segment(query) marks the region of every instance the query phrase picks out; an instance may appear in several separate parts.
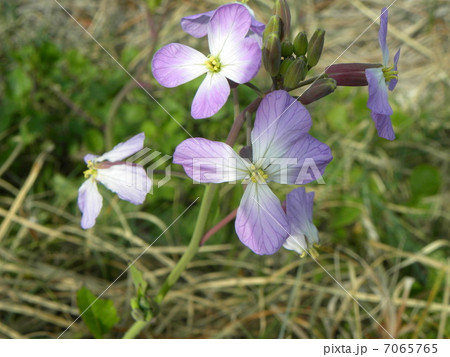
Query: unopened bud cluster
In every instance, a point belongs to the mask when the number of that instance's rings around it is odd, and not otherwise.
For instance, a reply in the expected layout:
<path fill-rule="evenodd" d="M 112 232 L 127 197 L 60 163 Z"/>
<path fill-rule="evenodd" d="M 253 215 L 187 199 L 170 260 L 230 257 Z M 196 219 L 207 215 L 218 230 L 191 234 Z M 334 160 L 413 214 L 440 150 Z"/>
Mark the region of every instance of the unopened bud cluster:
<path fill-rule="evenodd" d="M 274 13 L 270 18 L 263 34 L 263 63 L 266 70 L 273 79 L 275 87 L 290 90 L 298 88 L 305 79 L 310 69 L 317 65 L 321 56 L 324 43 L 325 31 L 321 29 L 317 29 L 313 34 L 309 40 L 305 32 L 299 32 L 295 37 L 292 43 L 290 39 L 291 17 L 289 7 L 286 0 L 275 0 Z M 319 87 L 314 91 L 310 91 L 310 95 L 317 91 L 324 92 L 324 86 L 328 86 L 328 94 L 334 91 L 336 85 L 334 81 L 322 81 Z"/>

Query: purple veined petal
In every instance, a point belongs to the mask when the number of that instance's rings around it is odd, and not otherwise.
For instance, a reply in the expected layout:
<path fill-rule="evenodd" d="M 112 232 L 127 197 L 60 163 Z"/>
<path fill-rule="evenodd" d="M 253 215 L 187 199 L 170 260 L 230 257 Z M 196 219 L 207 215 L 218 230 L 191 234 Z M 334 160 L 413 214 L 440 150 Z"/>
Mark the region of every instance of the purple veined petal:
<path fill-rule="evenodd" d="M 258 72 L 261 65 L 261 50 L 259 44 L 253 39 L 248 37 L 237 43 L 229 42 L 228 41 L 222 52 L 220 59 L 222 67 L 220 73 L 224 76 L 233 81 L 241 84 L 250 81 Z"/>
<path fill-rule="evenodd" d="M 107 160 L 108 161 L 113 162 L 122 160 L 130 156 L 143 149 L 145 137 L 145 133 L 139 133 L 126 141 L 122 143 L 117 144 L 111 151 L 107 152 L 100 156 L 96 158 L 96 161 L 99 162 Z"/>
<path fill-rule="evenodd" d="M 84 156 L 84 160 L 87 165 L 89 161 L 92 161 L 96 159 L 97 157 L 98 159 L 98 155 L 91 154 L 87 154 Z"/>
<path fill-rule="evenodd" d="M 286 209 L 291 235 L 302 234 L 306 235 L 309 245 L 316 244 L 319 242 L 317 229 L 312 222 L 312 217 L 314 197 L 314 192 L 306 193 L 304 186 L 295 189 L 288 194 L 286 198 Z"/>
<path fill-rule="evenodd" d="M 256 117 L 253 130 L 251 134 L 253 154 L 253 162 L 257 162 L 263 158 L 267 161 L 274 158 L 284 158 L 286 153 L 289 149 L 304 133 L 308 132 L 312 124 L 310 115 L 305 107 L 289 95 L 286 91 L 280 90 L 271 93 L 264 97 L 256 113 Z"/>
<path fill-rule="evenodd" d="M 369 68 L 365 71 L 368 84 L 369 96 L 367 104 L 367 107 L 372 110 L 372 112 L 379 114 L 390 115 L 393 113 L 392 109 L 388 101 L 388 94 L 387 87 L 385 81 L 384 75 L 381 68 Z"/>
<path fill-rule="evenodd" d="M 398 71 L 398 64 L 400 53 L 400 48 L 395 55 L 394 58 L 394 66 L 393 70 L 396 71 Z M 393 91 L 395 88 L 397 84 L 398 80 L 397 78 L 390 80 L 389 85 L 388 87 L 390 91 Z"/>
<path fill-rule="evenodd" d="M 237 213 L 235 224 L 235 228 L 238 236 L 242 243 L 248 247 L 254 252 L 259 255 L 272 254 L 279 250 L 289 234 L 289 226 L 286 215 L 283 210 L 280 201 L 271 190 L 268 185 L 250 182 L 247 187 L 241 200 Z"/>
<path fill-rule="evenodd" d="M 203 138 L 191 138 L 184 141 L 178 145 L 173 156 L 173 163 L 182 165 L 187 175 L 195 181 L 203 183 L 213 183 L 232 182 L 243 179 L 248 175 L 250 164 L 242 159 L 230 146 L 222 142 L 211 141 Z"/>
<path fill-rule="evenodd" d="M 208 24 L 212 15 L 214 14 L 215 10 L 214 10 L 203 13 L 189 16 L 188 16 L 181 19 L 181 26 L 184 31 L 190 35 L 197 38 L 201 38 L 207 34 Z"/>
<path fill-rule="evenodd" d="M 152 181 L 148 177 L 146 171 L 142 166 L 134 164 L 117 164 L 105 169 L 98 169 L 98 173 L 96 179 L 112 191 L 118 195 L 120 199 L 128 201 L 136 205 L 143 203 L 152 186 Z"/>
<path fill-rule="evenodd" d="M 240 42 L 248 33 L 251 23 L 251 16 L 246 7 L 240 4 L 234 3 L 221 6 L 215 12 L 208 24 L 208 41 L 211 54 L 220 57 L 222 50 L 227 43 L 232 42 L 230 43 Z"/>
<path fill-rule="evenodd" d="M 380 46 L 382 50 L 383 58 L 383 66 L 387 67 L 389 60 L 389 50 L 388 48 L 386 38 L 387 40 L 388 17 L 388 9 L 384 7 L 381 11 L 380 19 L 379 40 Z"/>
<path fill-rule="evenodd" d="M 216 73 L 208 72 L 205 78 L 198 89 L 192 103 L 191 114 L 194 119 L 201 119 L 210 117 L 218 112 L 226 102 L 230 93 L 230 87 L 226 78 L 220 73 Z"/>
<path fill-rule="evenodd" d="M 395 139 L 395 135 L 393 129 L 390 117 L 390 115 L 377 114 L 377 113 L 372 112 L 371 115 L 376 127 L 378 134 L 378 136 L 384 138 L 388 140 L 393 140 Z"/>
<path fill-rule="evenodd" d="M 152 61 L 152 72 L 155 78 L 162 86 L 171 88 L 188 82 L 207 72 L 207 68 L 205 64 L 207 57 L 200 52 L 190 47 L 176 43 L 172 43 L 165 46 L 156 52 Z"/>
<path fill-rule="evenodd" d="M 279 165 L 271 165 L 266 171 L 271 180 L 283 184 L 297 184 L 299 185 L 309 183 L 316 180 L 320 183 L 324 183 L 322 176 L 327 166 L 333 158 L 330 148 L 325 144 L 310 135 L 306 133 L 293 145 L 285 155 L 284 158 L 290 158 L 297 163 L 294 165 L 289 165 L 281 170 Z"/>
<path fill-rule="evenodd" d="M 102 206 L 102 197 L 99 192 L 95 180 L 91 179 L 87 179 L 82 185 L 79 189 L 78 194 L 78 207 L 82 213 L 81 226 L 84 229 L 88 229 L 94 226 L 97 218 L 101 210 Z"/>
<path fill-rule="evenodd" d="M 252 15 L 250 30 L 254 33 L 260 36 L 262 36 L 263 33 L 265 29 L 265 24 L 260 22 L 256 20 L 254 16 Z"/>
<path fill-rule="evenodd" d="M 260 49 L 263 47 L 262 38 L 262 36 L 256 33 L 251 30 L 250 30 L 246 38 L 252 39 L 257 42 L 258 45 Z"/>

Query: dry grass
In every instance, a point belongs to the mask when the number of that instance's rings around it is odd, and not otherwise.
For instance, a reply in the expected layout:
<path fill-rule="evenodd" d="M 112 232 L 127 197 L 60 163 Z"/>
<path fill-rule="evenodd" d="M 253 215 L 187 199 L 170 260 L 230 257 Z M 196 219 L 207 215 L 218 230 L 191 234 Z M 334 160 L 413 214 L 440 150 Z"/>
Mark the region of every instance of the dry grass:
<path fill-rule="evenodd" d="M 286 252 L 263 258 L 255 257 L 246 249 L 229 244 L 204 246 L 163 303 L 162 310 L 141 337 L 216 338 L 242 337 L 327 338 L 384 338 L 390 336 L 348 295 L 345 289 L 394 337 L 430 337 L 449 338 L 450 289 L 449 236 L 433 236 L 430 228 L 417 229 L 408 218 L 425 214 L 449 226 L 449 184 L 446 176 L 441 194 L 428 198 L 432 208 L 417 209 L 393 201 L 384 208 L 398 217 L 404 230 L 423 243 L 422 249 L 412 253 L 398 246 L 381 243 L 377 230 L 377 220 L 365 205 L 361 206 L 362 217 L 355 227 L 365 238 L 363 255 L 348 246 L 332 243 L 333 231 L 322 231 L 323 245 L 319 259 L 321 267 L 309 258 L 299 259 Z M 117 226 L 97 226 L 95 230 L 86 232 L 79 228 L 79 217 L 66 207 L 75 198 L 76 190 L 59 205 L 53 204 L 46 193 L 34 194 L 33 185 L 51 151 L 36 155 L 35 163 L 27 173 L 16 173 L 22 180 L 10 182 L 2 176 L 21 153 L 22 145 L 19 141 L 9 159 L 0 165 L 0 336 L 10 338 L 57 337 L 78 315 L 75 298 L 77 289 L 84 285 L 99 295 L 112 283 L 101 276 L 118 276 L 151 242 L 143 236 L 136 236 L 130 227 L 131 221 L 163 231 L 170 222 L 163 222 L 147 212 L 129 217 L 113 199 L 111 208 L 118 217 Z M 449 3 L 444 0 L 436 1 L 398 0 L 392 8 L 389 32 L 391 50 L 402 47 L 402 71 L 396 98 L 403 108 L 436 110 L 436 117 L 447 121 L 436 124 L 448 130 L 448 111 L 443 111 L 448 97 L 449 76 L 448 25 Z M 61 0 L 62 4 L 117 58 L 125 43 L 141 49 L 127 69 L 133 74 L 140 62 L 153 51 L 149 38 L 149 19 L 145 14 L 144 1 L 115 1 Z M 331 63 L 378 15 L 378 10 L 387 2 L 381 1 L 307 0 L 292 8 L 293 16 L 301 25 L 297 29 L 327 28 L 326 50 L 321 63 Z M 67 48 L 75 47 L 102 67 L 109 60 L 103 51 L 84 35 L 57 5 L 46 0 L 21 1 L 17 18 L 0 22 L 0 34 L 15 28 L 14 41 L 26 42 L 32 34 L 30 29 L 47 29 L 55 42 Z M 385 147 L 375 148 L 369 143 L 374 134 L 368 123 L 361 123 L 357 130 L 370 132 L 365 142 L 356 141 L 353 132 L 344 137 L 330 136 L 328 144 L 335 147 L 343 166 L 350 169 L 355 161 L 367 164 L 382 192 L 396 170 L 410 171 L 408 164 L 390 156 Z M 173 246 L 153 246 L 136 264 L 151 286 L 154 295 L 185 249 L 180 243 L 180 229 L 174 234 L 169 230 L 164 236 Z M 158 34 L 158 46 L 174 41 L 194 42 L 178 30 L 178 19 L 185 15 L 216 7 L 217 1 L 170 1 L 170 15 Z M 352 190 L 350 178 L 344 177 L 317 189 L 316 211 L 324 222 L 330 217 L 330 209 L 343 204 L 339 194 Z M 113 300 L 122 319 L 111 335 L 119 338 L 131 323 L 128 300 L 134 294 L 131 279 L 120 280 L 108 289 L 104 296 Z M 379 62 L 380 56 L 376 40 L 377 29 L 374 25 L 338 61 Z M 426 143 L 401 141 L 392 143 L 391 149 L 414 147 L 448 173 L 448 143 L 430 141 Z M 404 274 L 405 269 L 417 263 L 429 272 L 431 290 L 411 293 L 417 280 L 415 276 Z M 79 319 L 63 337 L 89 336 L 86 328 Z M 256 1 L 255 9 L 258 19 L 265 20 L 272 1 Z M 149 73 L 142 73 L 142 80 L 150 81 Z M 337 284 L 324 270 L 328 271 L 342 286 Z"/>

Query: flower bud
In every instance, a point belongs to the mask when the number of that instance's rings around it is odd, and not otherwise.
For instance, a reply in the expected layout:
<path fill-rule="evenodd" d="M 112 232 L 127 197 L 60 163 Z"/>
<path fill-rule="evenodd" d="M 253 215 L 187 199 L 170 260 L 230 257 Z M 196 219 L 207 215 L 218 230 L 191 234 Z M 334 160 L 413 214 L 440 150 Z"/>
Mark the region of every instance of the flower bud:
<path fill-rule="evenodd" d="M 345 63 L 341 64 L 335 64 L 330 66 L 325 69 L 325 73 L 331 78 L 335 80 L 338 86 L 367 86 L 368 84 L 365 73 L 365 69 L 370 68 L 381 67 L 381 64 L 352 63 Z"/>
<path fill-rule="evenodd" d="M 325 31 L 321 29 L 317 29 L 314 33 L 309 41 L 308 46 L 308 53 L 307 57 L 308 61 L 308 65 L 310 68 L 315 66 L 319 61 L 322 51 L 324 43 L 324 41 Z"/>
<path fill-rule="evenodd" d="M 264 44 L 269 34 L 274 34 L 279 37 L 281 36 L 281 30 L 280 17 L 277 15 L 272 15 L 269 19 L 268 23 L 267 24 L 263 33 L 263 44 Z"/>
<path fill-rule="evenodd" d="M 315 101 L 332 93 L 336 88 L 336 81 L 331 78 L 323 78 L 325 79 L 320 79 L 314 82 L 310 88 L 309 88 L 302 94 L 298 100 L 305 105 L 309 104 Z"/>
<path fill-rule="evenodd" d="M 275 3 L 274 13 L 280 17 L 282 26 L 281 39 L 282 40 L 288 37 L 290 32 L 291 17 L 290 10 L 288 5 L 287 0 L 276 0 Z"/>
<path fill-rule="evenodd" d="M 290 64 L 294 62 L 294 58 L 292 57 L 287 57 L 289 58 L 285 58 L 281 63 L 280 68 L 280 74 L 284 76 L 287 70 L 290 65 Z"/>
<path fill-rule="evenodd" d="M 247 159 L 252 162 L 253 161 L 252 150 L 252 146 L 245 146 L 240 150 L 239 154 L 242 158 Z"/>
<path fill-rule="evenodd" d="M 274 34 L 270 34 L 266 39 L 262 52 L 263 61 L 266 71 L 273 77 L 277 76 L 279 72 L 280 68 L 281 56 L 281 45 L 280 40 L 278 36 Z"/>
<path fill-rule="evenodd" d="M 294 40 L 293 46 L 294 48 L 294 52 L 296 56 L 301 56 L 306 54 L 308 47 L 308 42 L 306 34 L 304 32 L 299 32 Z"/>
<path fill-rule="evenodd" d="M 293 47 L 292 43 L 288 40 L 286 38 L 281 44 L 281 51 L 282 57 L 286 58 L 292 55 L 293 51 Z"/>
<path fill-rule="evenodd" d="M 300 81 L 301 81 L 306 77 L 307 71 L 307 66 L 303 58 L 299 57 L 294 60 L 287 69 L 284 78 L 284 87 L 288 89 L 292 89 L 296 87 Z"/>

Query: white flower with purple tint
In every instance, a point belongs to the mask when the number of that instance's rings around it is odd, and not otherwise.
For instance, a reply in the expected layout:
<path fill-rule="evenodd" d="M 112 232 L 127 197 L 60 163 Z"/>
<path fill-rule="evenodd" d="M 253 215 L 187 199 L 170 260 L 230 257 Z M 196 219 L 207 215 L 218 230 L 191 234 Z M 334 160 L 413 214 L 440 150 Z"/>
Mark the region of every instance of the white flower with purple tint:
<path fill-rule="evenodd" d="M 303 187 L 300 187 L 290 192 L 286 198 L 286 212 L 290 228 L 290 234 L 283 245 L 284 248 L 295 251 L 303 257 L 307 252 L 314 258 L 318 255 L 313 246 L 319 243 L 318 231 L 312 220 L 312 215 L 314 196 L 314 192 L 307 193 Z"/>
<path fill-rule="evenodd" d="M 332 159 L 330 148 L 308 134 L 312 121 L 306 108 L 284 91 L 280 90 L 269 94 L 262 100 L 257 112 L 253 130 L 251 134 L 252 148 L 252 162 L 241 157 L 227 144 L 200 138 L 194 138 L 183 141 L 176 149 L 173 162 L 183 166 L 187 175 L 196 181 L 206 183 L 234 182 L 241 179 L 247 185 L 237 213 L 235 225 L 237 234 L 242 243 L 258 254 L 273 254 L 282 246 L 288 236 L 289 228 L 288 220 L 279 200 L 266 183 L 271 181 L 286 184 L 304 184 L 315 180 L 309 175 L 304 175 L 304 163 L 313 161 L 321 176 L 327 165 Z"/>
<path fill-rule="evenodd" d="M 188 82 L 206 73 L 206 75 L 197 92 L 192 103 L 191 114 L 193 118 L 198 119 L 210 117 L 219 111 L 227 100 L 230 92 L 230 86 L 228 80 L 241 84 L 250 81 L 258 72 L 261 62 L 261 51 L 255 39 L 245 37 L 249 30 L 251 23 L 251 17 L 248 11 L 244 6 L 237 4 L 229 4 L 218 8 L 207 25 L 207 31 L 210 54 L 206 56 L 191 47 L 176 43 L 169 44 L 157 51 L 152 62 L 152 72 L 157 81 L 165 87 L 174 87 Z"/>
<path fill-rule="evenodd" d="M 372 119 L 374 120 L 379 136 L 389 140 L 394 140 L 395 136 L 390 117 L 393 111 L 388 101 L 388 87 L 391 92 L 395 87 L 398 81 L 398 75 L 397 66 L 400 53 L 399 49 L 394 57 L 394 64 L 389 67 L 389 52 L 386 41 L 387 36 L 388 16 L 388 12 L 387 8 L 383 8 L 381 14 L 380 19 L 379 42 L 382 50 L 383 58 L 383 67 L 369 68 L 365 70 L 369 92 L 369 97 L 367 105 L 371 112 Z"/>
<path fill-rule="evenodd" d="M 78 205 L 82 213 L 81 226 L 84 230 L 93 227 L 102 207 L 102 197 L 99 192 L 97 186 L 97 182 L 100 182 L 110 190 L 118 194 L 119 198 L 130 202 L 136 205 L 143 203 L 151 188 L 152 182 L 148 177 L 144 168 L 139 165 L 123 161 L 120 161 L 134 154 L 142 149 L 145 137 L 143 132 L 122 143 L 118 144 L 110 151 L 100 156 L 88 154 L 83 158 L 88 166 L 88 170 L 84 171 L 86 180 L 79 189 L 78 198 Z"/>
<path fill-rule="evenodd" d="M 199 38 L 206 36 L 208 32 L 208 24 L 211 18 L 214 14 L 216 10 L 212 10 L 204 13 L 188 16 L 181 19 L 181 26 L 184 31 L 194 37 Z M 245 4 L 238 4 L 245 7 L 251 16 L 251 23 L 249 31 L 247 34 L 247 37 L 251 37 L 258 41 L 261 48 L 262 44 L 262 35 L 266 25 L 256 20 L 253 10 Z"/>

